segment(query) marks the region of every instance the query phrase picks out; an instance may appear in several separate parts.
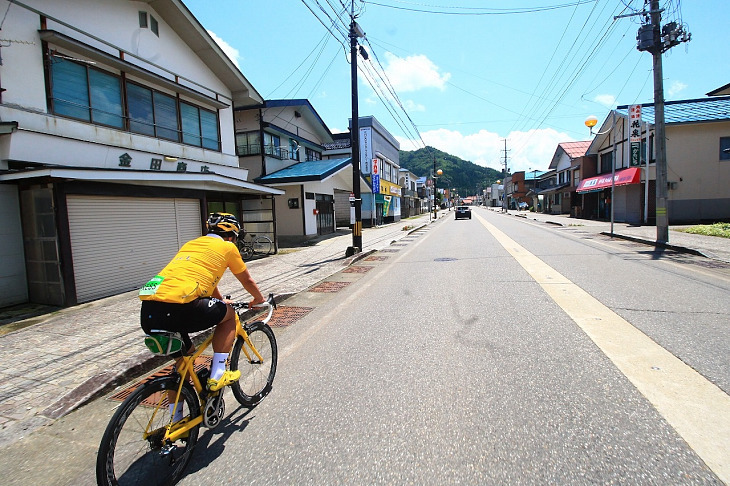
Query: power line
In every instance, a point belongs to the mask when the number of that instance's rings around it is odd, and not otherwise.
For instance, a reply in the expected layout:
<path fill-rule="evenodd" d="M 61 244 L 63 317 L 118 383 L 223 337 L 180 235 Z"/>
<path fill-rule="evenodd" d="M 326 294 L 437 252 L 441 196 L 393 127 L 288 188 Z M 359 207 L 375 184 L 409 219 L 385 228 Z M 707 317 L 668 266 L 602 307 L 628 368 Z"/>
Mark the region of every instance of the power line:
<path fill-rule="evenodd" d="M 497 8 L 469 7 L 451 6 L 437 6 L 418 4 L 393 0 L 396 3 L 401 3 L 411 5 L 416 5 L 425 8 L 405 7 L 385 4 L 373 1 L 363 0 L 363 3 L 389 8 L 429 14 L 482 16 L 487 15 L 507 15 L 524 14 L 541 12 L 560 9 L 577 5 L 595 2 L 595 0 L 579 0 L 575 2 L 540 7 L 503 9 Z M 429 10 L 424 7 L 441 10 Z M 464 11 L 449 11 L 458 9 Z"/>

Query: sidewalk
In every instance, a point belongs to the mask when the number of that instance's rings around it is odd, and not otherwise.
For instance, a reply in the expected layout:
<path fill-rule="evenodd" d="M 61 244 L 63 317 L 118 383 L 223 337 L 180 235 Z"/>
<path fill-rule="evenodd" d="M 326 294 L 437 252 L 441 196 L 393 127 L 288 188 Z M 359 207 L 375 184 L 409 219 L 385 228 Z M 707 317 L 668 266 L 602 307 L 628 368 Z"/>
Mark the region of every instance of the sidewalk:
<path fill-rule="evenodd" d="M 0 326 L 0 446 L 6 445 L 66 414 L 137 375 L 163 364 L 166 360 L 156 358 L 144 348 L 138 315 L 140 305 L 136 290 L 111 297 Z M 249 262 L 248 266 L 263 293 L 275 293 L 280 300 L 302 291 L 344 268 L 351 263 L 408 235 L 410 231 L 430 224 L 429 214 L 380 227 L 363 229 L 363 252 L 349 258 L 345 257 L 346 249 L 352 245 L 351 231 L 339 231 L 334 235 L 308 242 L 308 246 L 282 249 L 279 254 Z M 230 294 L 233 299 L 245 299 L 247 295 L 229 271 L 218 285 L 223 295 Z"/>
<path fill-rule="evenodd" d="M 698 255 L 721 262 L 730 263 L 730 239 L 685 233 L 678 230 L 689 226 L 670 226 L 668 243 L 660 246 L 679 251 Z M 610 236 L 611 232 L 611 222 L 574 218 L 567 215 L 554 215 L 524 211 L 509 210 L 505 214 L 545 223 L 566 227 L 573 227 L 577 230 Z M 656 226 L 638 226 L 614 222 L 613 234 L 615 238 L 620 238 L 646 244 L 650 246 L 656 246 Z M 498 213 L 502 212 L 500 208 L 493 208 L 488 208 Z"/>

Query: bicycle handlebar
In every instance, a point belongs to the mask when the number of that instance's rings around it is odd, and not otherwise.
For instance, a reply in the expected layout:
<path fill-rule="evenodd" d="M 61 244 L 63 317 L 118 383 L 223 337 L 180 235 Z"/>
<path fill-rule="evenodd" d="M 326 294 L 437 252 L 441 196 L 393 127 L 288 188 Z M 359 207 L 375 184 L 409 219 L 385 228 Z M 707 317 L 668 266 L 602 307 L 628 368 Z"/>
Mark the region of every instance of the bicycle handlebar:
<path fill-rule="evenodd" d="M 274 294 L 270 293 L 266 301 L 262 303 L 254 305 L 252 309 L 259 309 L 268 308 L 267 316 L 263 320 L 264 323 L 268 323 L 271 318 L 273 314 L 274 309 L 276 309 L 276 304 Z M 230 304 L 236 311 L 249 309 L 249 302 L 231 302 Z"/>

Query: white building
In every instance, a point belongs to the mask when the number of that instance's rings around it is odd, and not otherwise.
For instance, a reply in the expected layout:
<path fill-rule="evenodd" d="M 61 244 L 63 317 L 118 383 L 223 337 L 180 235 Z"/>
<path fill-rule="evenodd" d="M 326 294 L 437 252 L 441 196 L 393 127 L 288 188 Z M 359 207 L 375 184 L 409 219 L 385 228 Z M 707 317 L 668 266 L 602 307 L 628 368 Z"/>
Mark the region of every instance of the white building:
<path fill-rule="evenodd" d="M 233 107 L 262 103 L 263 99 L 179 0 L 140 2 L 116 0 L 26 0 L 22 3 L 0 0 L 0 10 L 6 13 L 1 32 L 8 43 L 1 46 L 0 87 L 0 221 L 3 243 L 0 249 L 0 306 L 29 301 L 57 305 L 70 305 L 138 288 L 166 263 L 183 242 L 200 235 L 207 211 L 224 209 L 235 213 L 282 192 L 248 182 L 247 170 L 240 169 L 235 149 Z"/>

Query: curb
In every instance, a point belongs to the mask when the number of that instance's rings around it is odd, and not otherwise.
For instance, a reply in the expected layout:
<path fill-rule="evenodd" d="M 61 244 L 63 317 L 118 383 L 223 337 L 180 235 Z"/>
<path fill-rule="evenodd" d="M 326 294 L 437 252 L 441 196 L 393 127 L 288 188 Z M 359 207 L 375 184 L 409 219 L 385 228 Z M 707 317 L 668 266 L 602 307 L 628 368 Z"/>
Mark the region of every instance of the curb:
<path fill-rule="evenodd" d="M 643 238 L 620 234 L 619 233 L 601 232 L 600 234 L 605 236 L 618 238 L 651 246 L 664 248 L 683 253 L 686 253 L 711 259 L 717 259 L 712 255 L 697 249 L 649 240 Z"/>

